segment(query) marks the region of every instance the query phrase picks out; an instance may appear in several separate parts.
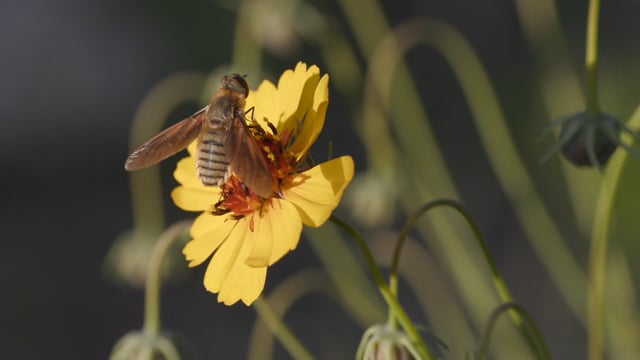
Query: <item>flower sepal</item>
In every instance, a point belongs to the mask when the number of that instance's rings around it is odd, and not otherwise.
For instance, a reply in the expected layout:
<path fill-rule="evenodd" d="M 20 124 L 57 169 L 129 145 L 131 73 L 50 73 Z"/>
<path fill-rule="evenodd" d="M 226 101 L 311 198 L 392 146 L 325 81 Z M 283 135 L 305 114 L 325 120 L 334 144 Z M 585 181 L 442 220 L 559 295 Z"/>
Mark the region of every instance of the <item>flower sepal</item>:
<path fill-rule="evenodd" d="M 544 162 L 555 152 L 560 150 L 564 158 L 576 166 L 585 167 L 595 167 L 601 170 L 618 147 L 621 147 L 640 158 L 640 153 L 623 142 L 620 138 L 621 131 L 632 135 L 636 140 L 640 137 L 625 125 L 622 121 L 613 115 L 607 113 L 583 111 L 558 119 L 544 131 L 543 135 L 549 132 L 556 126 L 560 125 L 561 128 L 558 141 L 547 153 L 543 158 Z"/>

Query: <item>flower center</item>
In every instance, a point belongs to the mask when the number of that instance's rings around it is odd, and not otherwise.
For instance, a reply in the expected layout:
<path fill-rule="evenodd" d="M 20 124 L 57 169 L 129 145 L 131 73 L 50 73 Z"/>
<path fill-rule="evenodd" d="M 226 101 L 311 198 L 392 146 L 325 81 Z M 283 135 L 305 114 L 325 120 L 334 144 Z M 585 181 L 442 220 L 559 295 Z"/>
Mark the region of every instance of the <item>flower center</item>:
<path fill-rule="evenodd" d="M 269 167 L 270 173 L 279 188 L 283 180 L 292 174 L 296 167 L 295 157 L 288 153 L 287 148 L 291 139 L 290 132 L 286 131 L 279 136 L 276 129 L 273 125 L 268 124 L 273 133 L 268 132 L 256 124 L 248 126 L 250 132 L 260 147 Z M 265 199 L 258 196 L 254 191 L 249 188 L 235 175 L 231 175 L 222 186 L 221 199 L 212 206 L 211 213 L 214 215 L 222 215 L 230 213 L 232 219 L 239 219 L 245 216 L 254 214 L 257 210 L 260 213 L 267 210 L 271 202 L 271 198 Z M 280 191 L 276 191 L 272 197 L 281 197 Z"/>

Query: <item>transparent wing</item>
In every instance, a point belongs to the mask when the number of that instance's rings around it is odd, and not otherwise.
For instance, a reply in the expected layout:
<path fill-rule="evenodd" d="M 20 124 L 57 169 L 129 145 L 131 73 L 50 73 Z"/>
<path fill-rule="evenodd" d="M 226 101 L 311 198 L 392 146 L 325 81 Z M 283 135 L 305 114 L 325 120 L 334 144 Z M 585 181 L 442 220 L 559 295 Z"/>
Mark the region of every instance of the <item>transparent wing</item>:
<path fill-rule="evenodd" d="M 258 195 L 263 198 L 267 198 L 271 196 L 273 189 L 273 181 L 270 170 L 259 145 L 250 133 L 241 117 L 235 116 L 232 122 L 231 127 L 224 144 L 226 154 L 229 160 L 230 170 L 236 174 L 245 185 L 251 189 Z"/>
<path fill-rule="evenodd" d="M 170 127 L 164 130 L 147 141 L 135 149 L 129 156 L 125 164 L 125 169 L 128 171 L 137 170 L 151 166 L 186 148 L 192 142 L 197 139 L 204 123 L 207 106 L 189 117 Z"/>

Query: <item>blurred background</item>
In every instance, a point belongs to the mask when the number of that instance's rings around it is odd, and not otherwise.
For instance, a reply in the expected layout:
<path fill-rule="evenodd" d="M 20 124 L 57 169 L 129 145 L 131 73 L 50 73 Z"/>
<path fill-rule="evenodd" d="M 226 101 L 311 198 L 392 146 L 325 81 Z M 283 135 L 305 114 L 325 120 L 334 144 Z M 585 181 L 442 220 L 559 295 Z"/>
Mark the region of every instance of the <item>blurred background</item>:
<path fill-rule="evenodd" d="M 574 0 L 546 1 L 535 0 L 338 2 L 279 0 L 235 3 L 231 1 L 80 1 L 8 0 L 0 4 L 0 163 L 3 169 L 1 279 L 0 354 L 9 359 L 104 359 L 121 336 L 142 326 L 143 292 L 109 278 L 103 262 L 116 238 L 133 227 L 129 174 L 122 168 L 129 151 L 129 130 L 140 103 L 158 83 L 170 76 L 186 72 L 211 76 L 208 85 L 195 90 L 203 94 L 165 114 L 167 123 L 174 123 L 195 111 L 212 95 L 223 70 L 246 71 L 253 88 L 264 78 L 273 80 L 300 61 L 317 65 L 331 76 L 331 94 L 325 129 L 313 151 L 316 160 L 326 158 L 328 141 L 332 141 L 334 155 L 352 154 L 359 175 L 337 212 L 364 231 L 382 265 L 387 266 L 394 242 L 408 214 L 427 201 L 443 197 L 460 198 L 481 228 L 516 300 L 523 304 L 538 322 L 555 359 L 577 359 L 585 357 L 584 294 L 563 295 L 561 283 L 584 289 L 584 279 L 555 281 L 545 250 L 556 249 L 531 239 L 545 238 L 569 252 L 583 277 L 600 176 L 593 170 L 575 170 L 557 155 L 542 165 L 538 160 L 552 145 L 554 136 L 537 139 L 549 121 L 583 109 L 583 61 L 587 2 Z M 401 286 L 401 300 L 417 323 L 424 324 L 453 348 L 442 356 L 457 359 L 478 345 L 483 323 L 499 303 L 490 289 L 490 275 L 466 227 L 453 212 L 445 212 L 414 234 L 416 251 L 407 251 L 406 277 Z M 184 335 L 200 358 L 246 358 L 256 313 L 242 304 L 225 307 L 201 286 L 205 266 L 186 271 L 163 289 L 163 326 Z M 483 116 L 500 121 L 488 111 L 475 112 L 467 91 L 476 94 L 479 108 L 492 102 L 484 88 L 463 88 L 449 62 L 436 47 L 460 49 L 447 34 L 408 49 L 401 74 L 389 88 L 389 108 L 379 108 L 385 97 L 377 93 L 367 100 L 375 77 L 392 75 L 395 64 L 375 55 L 391 28 L 425 18 L 448 26 L 475 51 L 488 79 L 515 150 L 502 150 L 519 157 L 521 164 L 500 163 L 485 150 L 495 129 L 490 121 L 478 129 L 476 119 Z M 637 107 L 640 84 L 637 17 L 640 1 L 604 2 L 601 15 L 601 106 L 608 112 L 627 120 Z M 351 359 L 366 325 L 366 317 L 350 315 L 349 305 L 325 295 L 306 296 L 289 309 L 286 320 L 318 358 Z M 616 224 L 621 240 L 614 245 L 628 255 L 620 260 L 620 295 L 634 320 L 636 272 L 633 223 L 638 205 L 631 201 Z M 308 269 L 321 271 L 325 263 L 312 242 L 323 236 L 317 234 L 269 270 L 265 295 L 291 275 Z M 176 184 L 171 175 L 178 156 L 161 164 L 166 224 L 195 216 L 176 209 L 168 194 Z M 494 339 L 493 357 L 506 359 L 522 353 L 517 341 Z M 540 230 L 553 223 L 550 237 L 523 222 L 529 209 L 538 208 L 545 214 Z M 531 182 L 531 188 L 518 183 L 505 191 L 505 179 L 511 171 Z M 452 328 L 439 327 L 436 313 L 451 317 Z M 370 299 L 379 311 L 369 319 L 384 320 L 380 299 Z M 286 360 L 287 353 L 277 345 L 273 357 Z M 472 60 L 458 53 L 464 70 Z M 436 166 L 428 159 L 440 157 L 442 164 Z M 365 272 L 359 252 L 353 256 Z M 505 333 L 517 333 L 505 322 Z M 626 194 L 635 195 L 631 184 Z"/>

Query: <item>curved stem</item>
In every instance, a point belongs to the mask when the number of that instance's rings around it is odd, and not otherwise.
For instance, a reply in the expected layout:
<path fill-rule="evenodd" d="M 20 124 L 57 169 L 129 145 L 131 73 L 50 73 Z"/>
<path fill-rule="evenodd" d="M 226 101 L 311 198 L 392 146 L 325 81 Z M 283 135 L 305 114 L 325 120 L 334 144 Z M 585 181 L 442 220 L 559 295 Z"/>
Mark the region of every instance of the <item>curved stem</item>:
<path fill-rule="evenodd" d="M 477 359 L 484 359 L 487 353 L 490 339 L 494 327 L 500 315 L 507 311 L 511 313 L 516 312 L 524 321 L 529 327 L 529 331 L 533 334 L 533 338 L 537 347 L 532 348 L 537 354 L 539 359 L 550 359 L 550 355 L 542 336 L 541 332 L 526 309 L 519 304 L 512 302 L 501 305 L 493 311 L 485 329 L 482 342 L 477 355 Z"/>
<path fill-rule="evenodd" d="M 164 260 L 166 254 L 175 241 L 184 232 L 189 229 L 192 223 L 190 220 L 183 220 L 172 225 L 160 236 L 155 244 L 150 256 L 149 264 L 145 289 L 145 310 L 143 330 L 147 335 L 158 335 L 161 327 L 160 318 L 160 294 L 162 278 L 162 267 Z"/>
<path fill-rule="evenodd" d="M 194 101 L 198 99 L 202 87 L 205 83 L 206 78 L 203 74 L 195 73 L 179 73 L 168 77 L 155 86 L 144 98 L 134 117 L 130 132 L 130 149 L 133 149 L 157 133 L 161 131 L 164 123 L 167 119 L 167 115 L 179 105 L 188 101 Z M 160 172 L 158 165 L 146 169 L 130 173 L 130 179 L 134 224 L 136 231 L 142 231 L 146 234 L 155 236 L 161 232 L 164 227 L 164 218 Z"/>
<path fill-rule="evenodd" d="M 598 45 L 598 34 L 600 6 L 600 0 L 590 0 L 589 4 L 587 30 L 586 49 L 585 59 L 587 75 L 587 111 L 594 113 L 599 113 L 600 111 L 598 98 L 597 79 Z"/>
<path fill-rule="evenodd" d="M 325 270 L 305 270 L 291 275 L 278 284 L 264 299 L 268 301 L 276 315 L 280 318 L 284 318 L 288 310 L 305 297 L 316 294 L 323 295 L 340 303 L 340 294 L 328 275 Z M 265 321 L 258 318 L 254 324 L 253 329 L 249 338 L 249 342 L 247 360 L 253 360 L 270 359 L 273 355 L 273 350 L 275 341 L 273 337 L 279 335 L 272 331 Z M 347 315 L 352 316 L 353 320 L 358 321 L 352 312 L 346 311 Z M 278 338 L 281 342 L 286 340 Z"/>
<path fill-rule="evenodd" d="M 403 40 L 400 44 L 402 51 L 421 42 L 432 46 L 441 53 L 450 65 L 461 86 L 471 111 L 483 146 L 496 175 L 528 237 L 533 248 L 572 311 L 580 322 L 584 320 L 584 294 L 586 290 L 586 279 L 584 273 L 575 257 L 564 243 L 558 227 L 547 210 L 534 184 L 517 147 L 510 133 L 505 117 L 500 108 L 497 98 L 480 60 L 474 50 L 462 35 L 450 25 L 430 19 L 414 19 L 398 27 L 395 31 L 396 37 Z"/>
<path fill-rule="evenodd" d="M 363 237 L 359 234 L 357 230 L 347 223 L 334 215 L 332 215 L 330 220 L 347 232 L 355 239 L 357 244 L 374 279 L 383 298 L 387 303 L 390 308 L 390 312 L 393 312 L 401 326 L 417 347 L 425 359 L 432 359 L 433 356 L 414 325 L 398 301 L 385 282 L 383 274 L 377 266 L 374 258 Z"/>
<path fill-rule="evenodd" d="M 260 317 L 267 325 L 269 328 L 278 338 L 287 351 L 291 354 L 293 358 L 301 360 L 309 360 L 314 359 L 313 357 L 297 338 L 294 333 L 290 330 L 266 300 L 261 295 L 253 304 L 253 306 Z"/>
<path fill-rule="evenodd" d="M 278 318 L 284 318 L 286 312 L 301 300 L 307 296 L 316 294 L 323 295 L 335 301 L 335 302 L 344 304 L 342 298 L 326 272 L 318 269 L 319 270 L 307 270 L 295 273 L 289 276 L 277 285 L 264 300 L 269 303 L 272 310 Z M 255 322 L 250 337 L 247 359 L 254 360 L 271 359 L 273 355 L 273 350 L 275 341 L 273 337 L 280 335 L 270 330 L 274 326 L 269 326 L 266 321 L 260 317 Z M 283 342 L 289 340 L 282 339 L 278 337 L 279 341 Z M 354 314 L 347 312 L 349 316 Z"/>
<path fill-rule="evenodd" d="M 491 270 L 493 282 L 501 300 L 506 303 L 512 302 L 513 298 L 489 251 L 487 244 L 478 226 L 470 215 L 461 203 L 455 200 L 447 199 L 439 199 L 430 202 L 424 205 L 413 214 L 407 221 L 397 241 L 393 257 L 390 274 L 390 287 L 393 294 L 397 297 L 397 283 L 399 262 L 401 250 L 406 238 L 417 220 L 423 215 L 430 210 L 442 206 L 447 206 L 454 209 L 461 214 L 470 227 L 487 263 Z M 518 328 L 532 350 L 536 351 L 535 341 L 525 326 L 523 321 L 518 312 L 509 312 L 510 316 L 512 320 Z"/>

